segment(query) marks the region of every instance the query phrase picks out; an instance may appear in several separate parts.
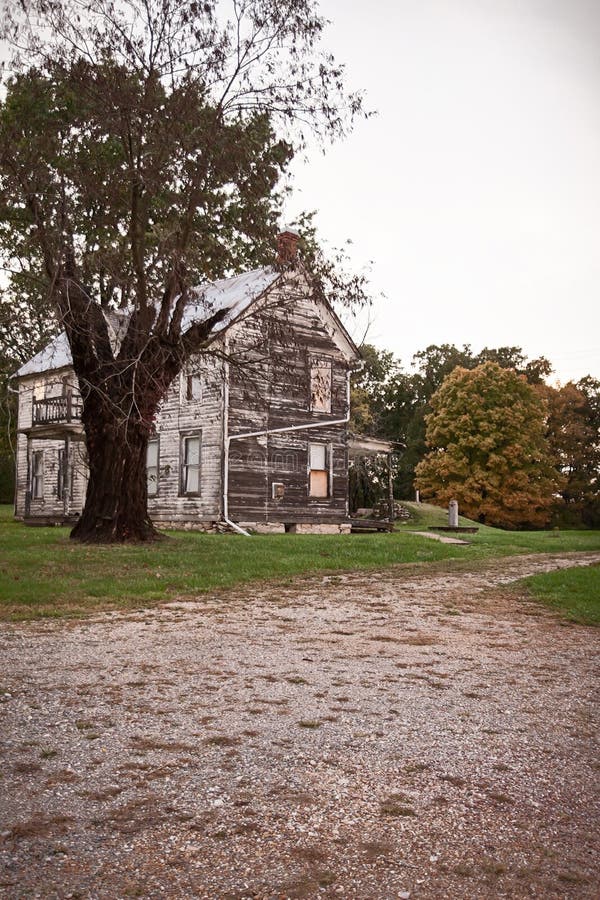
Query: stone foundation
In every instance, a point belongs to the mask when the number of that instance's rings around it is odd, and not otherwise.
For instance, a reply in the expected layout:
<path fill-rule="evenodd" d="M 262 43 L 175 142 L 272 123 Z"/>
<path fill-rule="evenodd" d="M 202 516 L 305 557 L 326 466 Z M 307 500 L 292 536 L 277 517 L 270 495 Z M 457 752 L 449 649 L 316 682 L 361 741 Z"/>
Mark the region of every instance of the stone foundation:
<path fill-rule="evenodd" d="M 266 534 L 285 533 L 285 525 L 282 523 L 277 523 L 261 522 L 257 523 L 253 522 L 237 522 L 238 525 L 246 530 L 259 534 Z"/>
<path fill-rule="evenodd" d="M 204 533 L 214 533 L 218 530 L 217 523 L 213 522 L 173 521 L 159 521 L 153 520 L 153 524 L 160 530 L 189 531 Z"/>
<path fill-rule="evenodd" d="M 289 523 L 249 522 L 240 521 L 236 523 L 245 530 L 258 534 L 320 534 L 327 535 L 350 534 L 351 528 L 350 523 Z M 154 525 L 161 530 L 168 530 L 205 533 L 211 533 L 228 531 L 227 526 L 214 522 L 174 521 L 155 521 Z"/>
<path fill-rule="evenodd" d="M 259 534 L 280 534 L 284 533 L 295 534 L 350 534 L 351 528 L 350 523 L 290 523 L 286 524 L 282 523 L 257 522 L 238 522 L 237 524 L 246 530 Z"/>
<path fill-rule="evenodd" d="M 289 526 L 288 531 L 294 534 L 321 534 L 325 535 L 350 534 L 351 527 L 350 523 L 323 524 L 317 523 L 296 523 Z"/>

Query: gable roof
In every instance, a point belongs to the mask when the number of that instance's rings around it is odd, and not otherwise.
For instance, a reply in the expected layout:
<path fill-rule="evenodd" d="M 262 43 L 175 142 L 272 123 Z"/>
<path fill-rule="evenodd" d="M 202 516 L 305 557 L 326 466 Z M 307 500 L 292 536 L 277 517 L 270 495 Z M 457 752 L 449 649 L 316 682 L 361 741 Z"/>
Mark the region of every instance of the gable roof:
<path fill-rule="evenodd" d="M 184 312 L 181 325 L 183 333 L 194 324 L 205 320 L 221 310 L 226 310 L 225 315 L 211 328 L 210 337 L 214 338 L 238 319 L 281 277 L 281 273 L 272 267 L 263 267 L 243 274 L 202 284 L 192 290 L 190 300 Z M 66 333 L 62 331 L 40 352 L 18 369 L 14 377 L 22 377 L 65 368 L 72 365 L 72 357 Z M 324 310 L 334 326 L 331 331 L 338 331 L 348 353 L 358 356 L 358 351 L 345 329 L 329 305 L 325 302 Z M 125 312 L 114 310 L 105 313 L 111 339 L 116 344 L 121 342 Z"/>
<path fill-rule="evenodd" d="M 222 310 L 227 310 L 226 315 L 211 328 L 211 337 L 224 330 L 237 318 L 280 277 L 280 273 L 271 267 L 265 267 L 225 279 L 203 284 L 193 289 L 192 298 L 185 310 L 182 321 L 182 331 L 184 332 L 195 323 L 200 322 Z"/>
<path fill-rule="evenodd" d="M 58 335 L 44 348 L 39 352 L 30 360 L 19 368 L 13 377 L 21 377 L 38 373 L 60 369 L 71 365 L 72 361 L 70 349 L 67 338 L 66 333 L 63 332 Z"/>
<path fill-rule="evenodd" d="M 182 321 L 182 330 L 185 331 L 195 323 L 204 321 L 216 312 L 227 310 L 226 315 L 211 329 L 211 335 L 215 336 L 229 326 L 233 320 L 240 315 L 279 278 L 280 273 L 271 268 L 261 268 L 237 276 L 203 284 L 193 289 L 191 301 L 187 305 Z M 72 358 L 66 332 L 61 332 L 47 346 L 15 372 L 15 377 L 22 377 L 72 366 Z M 118 341 L 121 336 L 123 314 L 116 311 L 105 312 L 112 340 Z"/>

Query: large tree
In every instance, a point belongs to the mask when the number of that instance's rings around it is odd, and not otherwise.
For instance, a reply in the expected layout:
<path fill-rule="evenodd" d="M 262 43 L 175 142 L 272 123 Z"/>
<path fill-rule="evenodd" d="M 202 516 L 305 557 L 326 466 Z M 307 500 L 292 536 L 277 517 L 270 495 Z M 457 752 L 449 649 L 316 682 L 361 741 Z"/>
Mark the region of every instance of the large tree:
<path fill-rule="evenodd" d="M 596 527 L 600 524 L 600 382 L 588 376 L 577 383 L 569 382 L 557 388 L 542 385 L 540 390 L 548 405 L 547 436 L 556 465 L 564 480 L 556 507 L 557 520 L 563 524 Z"/>
<path fill-rule="evenodd" d="M 145 464 L 147 442 L 160 400 L 189 357 L 203 350 L 216 315 L 182 330 L 182 315 L 193 285 L 270 260 L 281 202 L 278 184 L 295 150 L 311 132 L 322 139 L 339 137 L 361 110 L 361 98 L 345 92 L 342 68 L 318 49 L 324 25 L 312 0 L 232 0 L 229 17 L 219 0 L 24 0 L 21 7 L 8 3 L 4 33 L 16 49 L 0 112 L 0 250 L 17 278 L 27 278 L 66 332 L 83 399 L 83 416 L 90 473 L 86 503 L 72 536 L 85 540 L 146 540 L 157 536 L 147 514 Z M 120 347 L 111 342 L 105 311 L 123 308 L 128 325 Z"/>
<path fill-rule="evenodd" d="M 561 481 L 545 436 L 547 406 L 523 376 L 494 362 L 486 362 L 472 370 L 457 368 L 446 378 L 431 399 L 431 412 L 427 416 L 426 440 L 430 450 L 416 468 L 416 482 L 423 495 L 445 505 L 455 498 L 464 514 L 483 523 L 507 527 L 537 527 L 547 524 Z"/>
<path fill-rule="evenodd" d="M 485 348 L 475 355 L 468 344 L 460 348 L 450 344 L 429 346 L 413 356 L 413 372 L 406 372 L 391 353 L 366 345 L 362 348 L 365 366 L 354 379 L 353 398 L 354 407 L 353 420 L 360 427 L 368 429 L 379 436 L 400 442 L 404 448 L 399 458 L 395 478 L 395 488 L 398 498 L 412 499 L 415 485 L 415 468 L 427 453 L 426 436 L 426 417 L 431 410 L 430 400 L 446 377 L 457 367 L 473 369 L 485 362 L 492 361 L 504 368 L 514 369 L 531 384 L 539 384 L 552 370 L 551 364 L 543 357 L 529 361 L 520 347 Z"/>

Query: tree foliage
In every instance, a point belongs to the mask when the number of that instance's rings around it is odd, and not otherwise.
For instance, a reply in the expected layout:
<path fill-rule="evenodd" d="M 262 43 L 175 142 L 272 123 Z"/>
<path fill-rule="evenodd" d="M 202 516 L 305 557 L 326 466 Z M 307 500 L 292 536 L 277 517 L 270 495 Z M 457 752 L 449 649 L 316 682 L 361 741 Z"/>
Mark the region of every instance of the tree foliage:
<path fill-rule="evenodd" d="M 356 431 L 364 430 L 405 445 L 397 461 L 395 487 L 396 497 L 410 499 L 415 493 L 415 469 L 428 452 L 426 440 L 426 418 L 432 411 L 431 401 L 447 377 L 458 368 L 472 370 L 486 362 L 493 362 L 505 369 L 513 371 L 535 391 L 543 402 L 545 411 L 545 433 L 554 466 L 562 481 L 562 488 L 554 497 L 553 518 L 558 524 L 593 527 L 600 525 L 600 382 L 590 376 L 555 388 L 546 382 L 552 372 L 552 365 L 545 357 L 529 360 L 519 347 L 486 348 L 475 354 L 467 344 L 461 348 L 449 344 L 429 346 L 414 356 L 412 371 L 406 371 L 392 353 L 367 345 L 363 347 L 364 367 L 353 379 L 353 423 Z"/>
<path fill-rule="evenodd" d="M 398 497 L 407 499 L 413 497 L 415 486 L 415 468 L 427 451 L 425 436 L 426 427 L 425 419 L 430 410 L 431 398 L 447 376 L 457 367 L 473 369 L 487 361 L 494 361 L 504 368 L 513 369 L 524 375 L 529 383 L 536 384 L 552 372 L 551 364 L 544 358 L 529 361 L 519 347 L 485 348 L 475 355 L 468 344 L 460 348 L 450 344 L 429 346 L 413 356 L 413 371 L 407 372 L 391 353 L 366 345 L 362 349 L 365 364 L 362 372 L 355 376 L 353 384 L 354 424 L 357 430 L 369 430 L 378 436 L 400 442 L 405 447 L 399 458 L 395 483 Z"/>
<path fill-rule="evenodd" d="M 587 376 L 578 383 L 569 382 L 558 388 L 543 386 L 542 394 L 546 399 L 548 410 L 546 426 L 548 441 L 558 470 L 563 476 L 560 501 L 556 505 L 557 520 L 563 524 L 599 527 L 600 521 L 600 382 Z"/>
<path fill-rule="evenodd" d="M 543 401 L 523 376 L 494 362 L 486 362 L 472 370 L 458 367 L 447 377 L 431 399 L 431 411 L 426 418 L 426 441 L 430 450 L 416 468 L 416 483 L 423 495 L 443 505 L 455 498 L 464 514 L 483 523 L 507 527 L 543 526 L 549 522 L 555 495 L 561 484 L 545 434 L 546 410 Z"/>
<path fill-rule="evenodd" d="M 325 23 L 310 0 L 231 0 L 228 17 L 218 0 L 25 0 L 21 8 L 9 3 L 3 29 L 17 49 L 0 112 L 0 248 L 6 268 L 13 270 L 12 297 L 26 279 L 39 307 L 66 331 L 81 390 L 90 472 L 85 510 L 73 534 L 83 540 L 147 539 L 156 536 L 146 512 L 145 451 L 158 403 L 189 356 L 202 351 L 216 316 L 182 330 L 182 315 L 194 285 L 273 260 L 274 237 L 281 208 L 280 180 L 293 154 L 311 131 L 323 140 L 341 136 L 362 110 L 361 96 L 345 91 L 343 68 L 319 47 Z M 128 327 L 118 347 L 111 341 L 105 310 L 124 309 Z M 323 278 L 335 287 L 331 267 L 323 266 Z"/>

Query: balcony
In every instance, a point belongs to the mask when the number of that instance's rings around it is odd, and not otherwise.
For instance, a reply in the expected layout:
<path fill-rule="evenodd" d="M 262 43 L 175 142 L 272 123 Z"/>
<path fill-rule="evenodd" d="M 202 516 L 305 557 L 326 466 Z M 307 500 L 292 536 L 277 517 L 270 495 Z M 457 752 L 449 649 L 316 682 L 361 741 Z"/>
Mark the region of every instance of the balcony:
<path fill-rule="evenodd" d="M 63 396 L 43 399 L 33 401 L 33 426 L 42 426 L 81 423 L 82 401 L 79 396 L 73 396 L 72 391 Z"/>
<path fill-rule="evenodd" d="M 84 431 L 81 419 L 82 411 L 82 401 L 80 396 L 69 391 L 65 395 L 52 398 L 33 400 L 32 417 L 32 426 L 19 429 L 19 433 L 26 435 L 28 440 L 39 439 L 73 440 L 78 441 L 84 440 Z"/>

